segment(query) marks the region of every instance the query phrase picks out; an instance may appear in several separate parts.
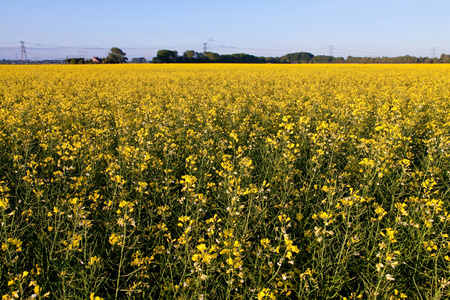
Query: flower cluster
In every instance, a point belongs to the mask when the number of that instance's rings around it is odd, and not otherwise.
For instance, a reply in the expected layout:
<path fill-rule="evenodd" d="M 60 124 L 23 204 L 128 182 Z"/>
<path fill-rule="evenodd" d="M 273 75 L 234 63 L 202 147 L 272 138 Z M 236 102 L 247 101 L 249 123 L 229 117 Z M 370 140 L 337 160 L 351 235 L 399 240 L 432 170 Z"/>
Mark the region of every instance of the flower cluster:
<path fill-rule="evenodd" d="M 127 65 L 102 66 L 0 66 L 0 289 L 3 299 L 53 298 L 58 299 L 359 299 L 444 299 L 450 297 L 450 113 L 450 66 L 444 65 Z"/>

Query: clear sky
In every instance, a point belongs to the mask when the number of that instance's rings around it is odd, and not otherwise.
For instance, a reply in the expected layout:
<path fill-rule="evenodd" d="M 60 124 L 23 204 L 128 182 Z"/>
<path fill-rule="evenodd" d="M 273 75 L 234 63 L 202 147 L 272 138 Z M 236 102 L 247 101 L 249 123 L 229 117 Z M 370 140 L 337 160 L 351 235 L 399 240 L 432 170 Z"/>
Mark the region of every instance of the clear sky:
<path fill-rule="evenodd" d="M 207 50 L 222 54 L 231 53 L 246 53 L 260 56 L 279 56 L 292 52 L 306 51 L 318 55 L 349 56 L 392 56 L 405 55 L 439 57 L 441 53 L 450 53 L 450 0 L 296 0 L 231 0 L 223 1 L 201 0 L 184 0 L 157 1 L 131 0 L 127 1 L 107 0 L 90 1 L 86 0 L 0 0 L 0 59 L 21 59 L 20 41 L 24 41 L 28 59 L 56 59 L 76 56 L 90 58 L 94 56 L 105 57 L 111 47 L 118 47 L 127 53 L 127 58 L 140 57 L 153 58 L 159 49 L 177 50 L 181 54 L 186 50 L 203 51 L 203 43 L 207 43 Z"/>

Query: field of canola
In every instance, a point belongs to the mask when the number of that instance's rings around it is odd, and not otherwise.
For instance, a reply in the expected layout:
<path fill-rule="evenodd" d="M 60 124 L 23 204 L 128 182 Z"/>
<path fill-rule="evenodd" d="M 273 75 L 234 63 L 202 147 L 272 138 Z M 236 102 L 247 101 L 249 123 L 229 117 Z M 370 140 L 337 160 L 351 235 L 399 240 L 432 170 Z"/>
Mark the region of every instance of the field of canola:
<path fill-rule="evenodd" d="M 449 299 L 450 290 L 450 65 L 177 65 L 0 66 L 0 292 L 4 299 L 324 299 Z"/>

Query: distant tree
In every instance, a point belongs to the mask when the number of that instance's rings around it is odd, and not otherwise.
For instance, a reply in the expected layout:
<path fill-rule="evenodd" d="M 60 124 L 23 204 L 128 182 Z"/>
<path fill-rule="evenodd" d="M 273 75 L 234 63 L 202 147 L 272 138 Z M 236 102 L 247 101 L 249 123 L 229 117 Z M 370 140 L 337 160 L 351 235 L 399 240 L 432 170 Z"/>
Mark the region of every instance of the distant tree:
<path fill-rule="evenodd" d="M 450 63 L 450 55 L 442 54 L 440 58 L 416 57 L 408 55 L 395 57 L 355 57 L 349 56 L 345 59 L 342 57 L 336 57 L 324 55 L 320 55 L 316 56 L 308 52 L 301 52 L 289 53 L 280 57 L 266 57 L 262 56 L 258 57 L 244 53 L 238 53 L 221 55 L 213 52 L 207 52 L 199 53 L 192 50 L 185 51 L 182 56 L 178 56 L 177 51 L 167 50 L 159 50 L 156 57 L 152 58 L 154 63 L 173 63 L 177 62 L 182 63 L 355 63 L 359 64 L 394 63 L 441 63 L 443 62 Z"/>
<path fill-rule="evenodd" d="M 140 58 L 133 58 L 131 61 L 131 63 L 148 63 L 147 59 L 143 57 L 138 57 Z"/>
<path fill-rule="evenodd" d="M 398 61 L 396 62 L 401 63 L 416 63 L 418 62 L 418 58 L 413 56 L 407 55 L 403 56 L 399 56 L 397 59 Z"/>
<path fill-rule="evenodd" d="M 280 58 L 280 62 L 285 63 L 309 63 L 314 56 L 314 55 L 308 52 L 297 52 L 293 53 L 289 53 L 285 55 Z"/>
<path fill-rule="evenodd" d="M 441 62 L 444 63 L 450 63 L 450 55 L 442 53 L 440 59 Z"/>
<path fill-rule="evenodd" d="M 268 63 L 280 63 L 280 58 L 278 57 L 264 57 L 264 61 L 261 62 Z"/>
<path fill-rule="evenodd" d="M 182 61 L 188 63 L 200 63 L 205 62 L 205 56 L 201 53 L 196 52 L 193 50 L 188 50 L 184 52 L 182 57 Z"/>
<path fill-rule="evenodd" d="M 419 58 L 419 61 L 417 62 L 422 63 L 437 63 L 442 62 L 438 59 L 436 58 L 432 58 L 427 57 L 423 58 Z"/>
<path fill-rule="evenodd" d="M 193 50 L 188 50 L 183 53 L 183 57 L 187 59 L 196 59 L 198 55 L 198 53 Z"/>
<path fill-rule="evenodd" d="M 67 58 L 66 60 L 65 58 L 65 63 L 70 64 L 85 64 L 85 59 L 83 58 Z"/>
<path fill-rule="evenodd" d="M 259 62 L 259 58 L 255 56 L 243 53 L 234 53 L 236 54 L 225 55 L 221 55 L 219 61 L 219 62 L 224 63 L 257 63 Z"/>
<path fill-rule="evenodd" d="M 178 58 L 178 52 L 174 50 L 170 50 L 162 49 L 164 50 L 159 50 L 157 53 L 157 55 L 153 60 L 154 63 L 172 63 L 177 62 Z"/>
<path fill-rule="evenodd" d="M 127 62 L 128 58 L 126 57 L 126 53 L 125 53 L 120 49 L 116 47 L 112 47 L 114 48 L 111 48 L 110 52 L 107 57 L 107 62 L 110 63 L 123 63 Z"/>
<path fill-rule="evenodd" d="M 218 53 L 208 52 L 203 52 L 203 55 L 206 57 L 207 61 L 212 62 L 219 62 L 221 57 Z"/>
<path fill-rule="evenodd" d="M 266 57 L 262 56 L 261 56 L 259 57 L 258 58 L 258 62 L 261 63 L 266 63 Z"/>
<path fill-rule="evenodd" d="M 334 61 L 336 59 L 332 56 L 319 55 L 315 56 L 314 56 L 311 61 L 314 63 L 330 63 Z"/>

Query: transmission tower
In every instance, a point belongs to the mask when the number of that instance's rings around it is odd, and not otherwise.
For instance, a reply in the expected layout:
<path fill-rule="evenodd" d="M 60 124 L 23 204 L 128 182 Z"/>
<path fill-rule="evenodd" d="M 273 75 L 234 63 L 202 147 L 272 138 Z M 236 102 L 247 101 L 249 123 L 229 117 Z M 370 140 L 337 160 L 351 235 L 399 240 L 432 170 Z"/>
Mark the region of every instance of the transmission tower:
<path fill-rule="evenodd" d="M 207 45 L 206 47 L 207 43 L 205 43 L 207 42 L 203 43 L 204 47 L 204 52 L 207 52 Z"/>
<path fill-rule="evenodd" d="M 27 57 L 25 46 L 25 42 L 24 41 L 20 41 L 21 45 L 21 62 L 23 63 L 28 60 Z"/>
<path fill-rule="evenodd" d="M 333 45 L 330 45 L 329 48 L 329 56 L 333 56 Z"/>

